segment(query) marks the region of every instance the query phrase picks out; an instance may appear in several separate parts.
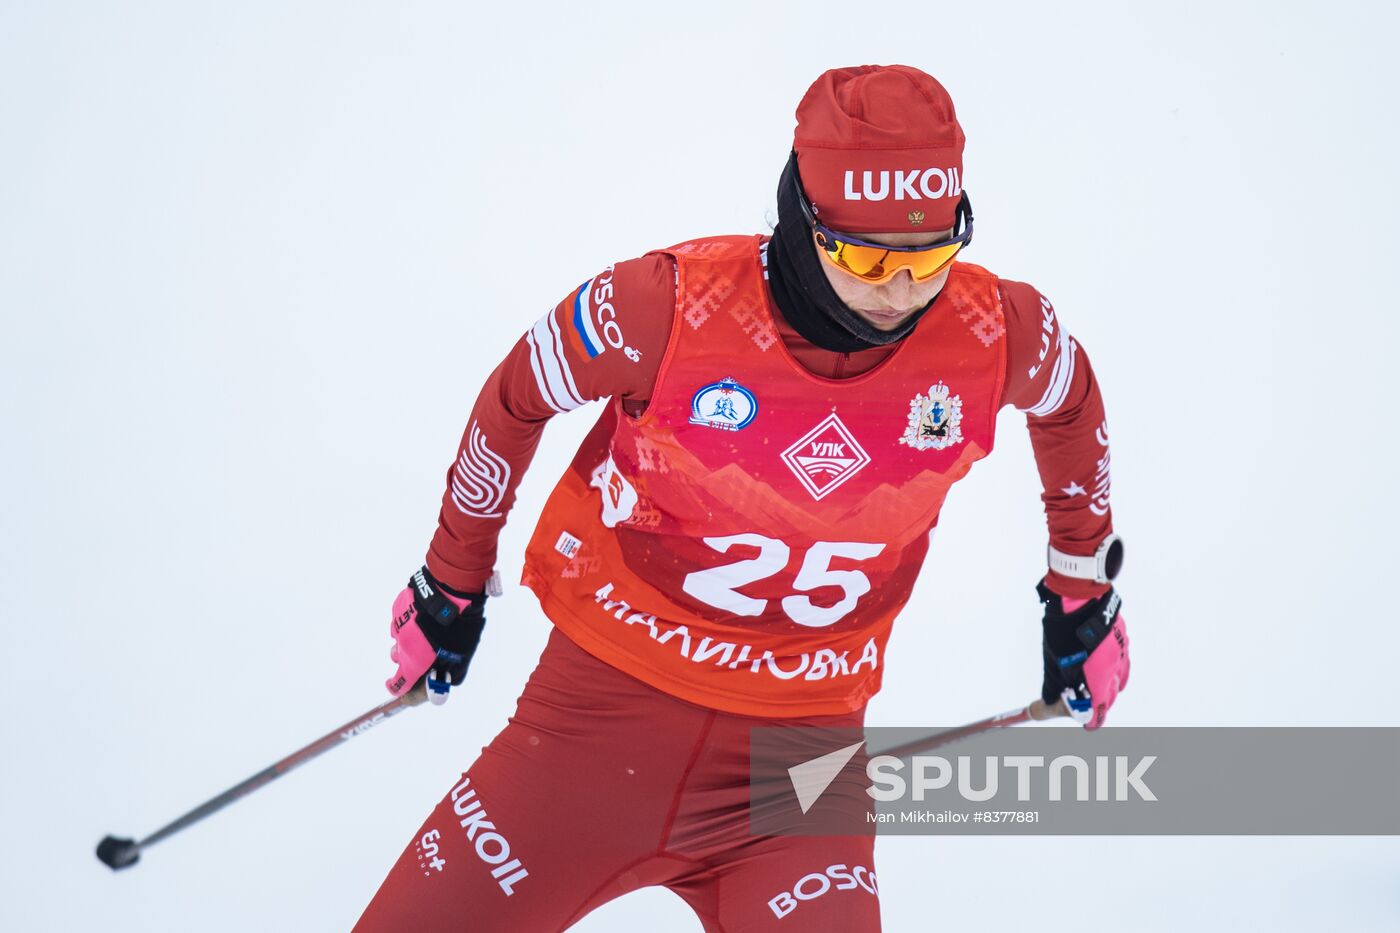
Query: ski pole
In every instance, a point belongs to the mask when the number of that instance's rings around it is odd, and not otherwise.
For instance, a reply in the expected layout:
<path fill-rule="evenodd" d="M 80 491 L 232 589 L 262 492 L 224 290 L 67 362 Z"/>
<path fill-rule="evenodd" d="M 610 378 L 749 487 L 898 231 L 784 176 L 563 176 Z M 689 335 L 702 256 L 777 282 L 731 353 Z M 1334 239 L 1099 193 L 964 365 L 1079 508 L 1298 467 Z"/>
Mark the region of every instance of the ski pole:
<path fill-rule="evenodd" d="M 927 751 L 981 733 L 1030 721 L 1042 721 L 1066 716 L 1078 719 L 1066 705 L 1066 701 L 1063 697 L 1051 706 L 1038 698 L 1026 706 L 1015 709 L 959 727 L 931 734 L 872 754 L 887 755 L 899 758 L 913 753 Z"/>
<path fill-rule="evenodd" d="M 138 861 L 143 850 L 190 826 L 333 748 L 407 709 L 427 700 L 426 680 L 407 693 L 380 705 L 294 752 L 202 804 L 141 840 L 106 836 L 96 847 L 97 858 L 115 871 L 133 865 Z"/>

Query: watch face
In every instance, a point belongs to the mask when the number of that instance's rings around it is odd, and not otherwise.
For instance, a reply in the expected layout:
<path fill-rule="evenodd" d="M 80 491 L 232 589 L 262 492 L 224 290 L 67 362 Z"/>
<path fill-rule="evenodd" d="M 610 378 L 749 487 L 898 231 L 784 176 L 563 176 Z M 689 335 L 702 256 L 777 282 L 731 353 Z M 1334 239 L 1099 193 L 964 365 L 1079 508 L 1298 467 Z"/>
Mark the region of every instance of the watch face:
<path fill-rule="evenodd" d="M 1116 579 L 1121 569 L 1124 556 L 1124 547 L 1121 539 L 1115 538 L 1110 544 L 1104 560 L 1104 576 L 1110 581 Z"/>

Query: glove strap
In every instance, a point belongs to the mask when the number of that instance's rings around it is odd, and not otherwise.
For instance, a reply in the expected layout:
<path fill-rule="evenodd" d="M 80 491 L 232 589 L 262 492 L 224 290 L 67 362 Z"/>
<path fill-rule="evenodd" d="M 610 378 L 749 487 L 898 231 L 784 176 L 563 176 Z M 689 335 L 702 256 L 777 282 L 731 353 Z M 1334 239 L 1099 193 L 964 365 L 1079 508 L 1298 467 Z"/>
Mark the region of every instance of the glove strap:
<path fill-rule="evenodd" d="M 1116 591 L 1110 590 L 1101 610 L 1076 627 L 1075 634 L 1088 653 L 1094 651 L 1108 636 L 1109 631 L 1118 613 L 1122 599 Z"/>
<path fill-rule="evenodd" d="M 427 574 L 425 567 L 414 573 L 410 581 L 419 598 L 419 611 L 441 625 L 446 626 L 451 625 L 471 603 L 469 599 L 453 596 L 445 592 L 444 588 Z"/>

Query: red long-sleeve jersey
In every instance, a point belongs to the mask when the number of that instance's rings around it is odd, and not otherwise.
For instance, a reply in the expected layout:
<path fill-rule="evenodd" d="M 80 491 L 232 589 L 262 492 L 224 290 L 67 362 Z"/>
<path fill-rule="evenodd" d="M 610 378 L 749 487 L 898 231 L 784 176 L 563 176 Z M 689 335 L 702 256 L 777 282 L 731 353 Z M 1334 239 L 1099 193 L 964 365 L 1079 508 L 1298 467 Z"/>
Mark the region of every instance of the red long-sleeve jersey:
<path fill-rule="evenodd" d="M 573 292 L 532 326 L 489 377 L 473 408 L 455 462 L 448 472 L 438 526 L 427 556 L 428 569 L 444 584 L 465 591 L 480 591 L 495 565 L 498 536 L 514 501 L 516 488 L 533 455 L 547 420 L 593 400 L 616 396 L 634 416 L 645 409 L 670 337 L 676 299 L 676 271 L 668 255 L 651 254 L 612 266 L 593 280 L 596 300 L 604 303 L 588 335 L 579 331 Z M 1024 410 L 1040 477 L 1051 545 L 1068 554 L 1088 555 L 1111 533 L 1108 438 L 1102 398 L 1086 353 L 1063 326 L 1050 302 L 1029 284 L 1002 279 L 997 282 L 1002 300 L 1007 362 L 1002 404 Z M 849 353 L 825 351 L 802 338 L 778 315 L 770 322 L 754 320 L 752 328 L 773 330 L 804 367 L 829 379 L 858 375 L 874 367 L 894 349 L 890 346 Z M 1063 596 L 1092 597 L 1106 590 L 1104 585 L 1051 573 L 1046 582 Z M 987 328 L 1003 327 L 1003 322 L 987 320 Z M 941 313 L 939 303 L 928 314 Z"/>

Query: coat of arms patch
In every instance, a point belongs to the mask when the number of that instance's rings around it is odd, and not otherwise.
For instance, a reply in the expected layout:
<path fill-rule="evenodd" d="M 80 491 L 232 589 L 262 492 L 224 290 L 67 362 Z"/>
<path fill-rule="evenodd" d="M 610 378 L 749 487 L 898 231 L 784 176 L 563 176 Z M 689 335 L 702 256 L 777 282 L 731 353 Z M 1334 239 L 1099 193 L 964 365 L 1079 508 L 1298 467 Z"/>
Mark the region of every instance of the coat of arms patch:
<path fill-rule="evenodd" d="M 936 449 L 941 450 L 960 443 L 963 439 L 961 428 L 962 412 L 962 402 L 960 396 L 951 394 L 947 386 L 941 381 L 929 387 L 927 395 L 919 394 L 911 401 L 907 428 L 900 442 L 918 450 Z"/>

